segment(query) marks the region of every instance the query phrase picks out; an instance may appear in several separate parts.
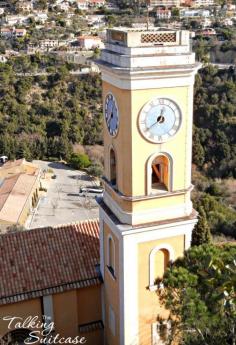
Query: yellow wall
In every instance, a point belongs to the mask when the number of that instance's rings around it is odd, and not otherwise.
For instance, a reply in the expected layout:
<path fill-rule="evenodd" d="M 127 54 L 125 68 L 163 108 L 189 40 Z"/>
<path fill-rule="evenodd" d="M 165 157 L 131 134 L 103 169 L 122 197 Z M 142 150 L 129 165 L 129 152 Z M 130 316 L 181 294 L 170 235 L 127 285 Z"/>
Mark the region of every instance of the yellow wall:
<path fill-rule="evenodd" d="M 73 338 L 79 335 L 85 337 L 87 341 L 86 345 L 103 345 L 103 330 L 96 330 L 83 334 L 79 334 L 79 325 L 102 320 L 101 303 L 101 285 L 74 290 L 53 295 L 53 308 L 55 327 L 55 334 L 58 334 L 62 337 L 71 337 Z M 16 303 L 0 306 L 0 335 L 5 335 L 9 330 L 7 329 L 8 323 L 2 320 L 5 315 L 19 316 L 25 319 L 30 316 L 39 316 L 39 321 L 42 321 L 42 307 L 41 298 L 38 298 Z"/>
<path fill-rule="evenodd" d="M 6 327 L 8 327 L 8 322 L 1 319 L 5 316 L 13 316 L 20 317 L 24 319 L 25 319 L 29 316 L 38 316 L 40 321 L 42 316 L 41 303 L 40 298 L 36 299 L 32 299 L 27 301 L 4 305 L 0 307 L 0 335 L 3 336 L 11 330 L 15 329 L 13 326 L 10 330 Z"/>
<path fill-rule="evenodd" d="M 119 345 L 119 326 L 120 328 L 119 319 L 120 312 L 119 305 L 119 267 L 120 263 L 119 256 L 119 244 L 118 240 L 111 231 L 106 223 L 104 223 L 104 262 L 105 266 L 104 275 L 104 291 L 105 313 L 105 335 L 106 345 Z M 115 280 L 112 276 L 107 267 L 108 261 L 107 254 L 108 236 L 111 235 L 114 241 L 115 245 Z M 112 306 L 115 314 L 116 324 L 116 328 L 115 335 L 114 337 L 109 328 L 109 306 Z"/>
<path fill-rule="evenodd" d="M 130 137 L 131 133 L 131 119 L 129 114 L 131 113 L 131 92 L 126 90 L 117 89 L 117 88 L 104 82 L 103 83 L 103 93 L 104 105 L 105 103 L 105 98 L 108 92 L 112 92 L 116 99 L 118 105 L 118 109 L 120 117 L 120 123 L 118 135 L 115 138 L 111 137 L 108 131 L 106 123 L 104 121 L 104 151 L 105 175 L 109 180 L 109 150 L 112 144 L 115 150 L 117 163 L 117 182 L 118 188 L 123 194 L 130 195 L 132 194 L 132 187 L 131 178 L 132 174 L 131 165 L 132 154 L 131 139 Z M 124 151 L 124 147 L 126 148 Z"/>
<path fill-rule="evenodd" d="M 142 90 L 136 90 L 132 92 L 132 143 L 133 147 L 132 158 L 132 164 L 134 168 L 132 171 L 133 195 L 145 195 L 146 167 L 146 163 L 149 156 L 156 152 L 168 152 L 173 158 L 174 171 L 173 190 L 179 190 L 190 186 L 185 184 L 184 177 L 185 173 L 185 169 L 190 167 L 185 165 L 186 156 L 185 145 L 187 127 L 186 127 L 189 114 L 188 109 L 188 87 L 177 87 L 173 88 L 169 88 Z M 170 98 L 178 104 L 182 112 L 182 124 L 174 139 L 162 144 L 156 144 L 150 143 L 142 137 L 138 128 L 138 117 L 143 106 L 149 101 L 156 97 L 161 97 Z"/>
<path fill-rule="evenodd" d="M 64 336 L 69 337 L 69 336 L 74 337 L 78 334 L 78 322 L 77 299 L 77 294 L 75 289 L 71 291 L 65 292 L 60 294 L 56 294 L 53 296 L 54 314 L 54 319 L 56 328 L 56 332 Z"/>
<path fill-rule="evenodd" d="M 124 196 L 141 196 L 148 195 L 148 189 L 147 165 L 149 157 L 156 153 L 165 152 L 171 156 L 173 161 L 173 175 L 172 191 L 184 190 L 190 187 L 191 155 L 189 149 L 191 142 L 191 124 L 192 120 L 189 112 L 190 102 L 192 102 L 191 91 L 190 87 L 182 87 L 140 90 L 122 90 L 103 81 L 103 87 L 104 103 L 106 95 L 109 91 L 113 93 L 117 101 L 120 118 L 120 126 L 117 137 L 113 138 L 109 135 L 106 124 L 104 124 L 105 170 L 105 175 L 109 181 L 109 149 L 112 144 L 116 152 L 117 168 L 117 183 L 118 189 Z M 174 139 L 162 144 L 156 144 L 148 142 L 141 134 L 138 127 L 138 120 L 140 112 L 145 104 L 155 97 L 164 97 L 169 98 L 178 104 L 182 112 L 182 124 Z M 107 191 L 116 199 L 120 207 L 128 211 L 159 207 L 163 207 L 167 204 L 170 206 L 190 201 L 190 194 L 186 193 L 185 197 L 175 197 L 175 201 L 170 195 L 170 200 L 166 199 L 156 199 L 149 202 L 139 202 L 132 206 L 127 202 L 116 196 L 109 190 Z"/>
<path fill-rule="evenodd" d="M 164 310 L 164 308 L 160 306 L 156 292 L 153 292 L 148 289 L 149 283 L 149 257 L 151 252 L 155 247 L 167 242 L 174 249 L 175 259 L 179 257 L 183 256 L 184 248 L 184 236 L 176 236 L 171 238 L 141 243 L 138 247 L 138 266 L 143 268 L 139 270 L 138 283 L 139 323 L 139 329 L 140 345 L 148 345 L 152 344 L 151 337 L 151 325 L 156 321 L 157 315 L 161 315 L 163 317 L 168 317 L 168 312 Z"/>

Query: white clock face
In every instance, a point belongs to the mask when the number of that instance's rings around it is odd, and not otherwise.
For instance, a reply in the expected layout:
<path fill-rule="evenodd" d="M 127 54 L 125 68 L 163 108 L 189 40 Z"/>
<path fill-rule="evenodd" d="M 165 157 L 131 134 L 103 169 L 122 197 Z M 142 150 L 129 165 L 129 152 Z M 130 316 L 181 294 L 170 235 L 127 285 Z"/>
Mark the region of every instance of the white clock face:
<path fill-rule="evenodd" d="M 106 97 L 105 102 L 105 118 L 108 130 L 110 134 L 110 135 L 115 136 L 117 135 L 119 126 L 119 114 L 117 105 L 116 101 L 114 97 L 110 92 Z"/>
<path fill-rule="evenodd" d="M 140 114 L 139 119 L 139 124 L 140 130 L 143 136 L 148 140 L 155 143 L 159 143 L 164 142 L 172 138 L 176 134 L 180 127 L 181 123 L 181 112 L 177 104 L 169 99 L 165 98 L 156 98 L 147 103 L 143 108 Z"/>

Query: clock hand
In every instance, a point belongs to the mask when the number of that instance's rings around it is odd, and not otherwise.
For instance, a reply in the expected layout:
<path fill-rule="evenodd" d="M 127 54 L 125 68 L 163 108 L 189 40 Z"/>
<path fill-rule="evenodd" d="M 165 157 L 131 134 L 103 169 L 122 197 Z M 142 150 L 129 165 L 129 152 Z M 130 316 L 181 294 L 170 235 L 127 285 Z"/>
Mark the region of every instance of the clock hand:
<path fill-rule="evenodd" d="M 153 126 L 157 124 L 161 124 L 163 123 L 165 119 L 163 115 L 165 111 L 165 109 L 166 108 L 162 107 L 160 114 L 157 118 L 156 122 L 152 124 L 149 128 L 146 129 L 149 130 L 153 127 Z"/>

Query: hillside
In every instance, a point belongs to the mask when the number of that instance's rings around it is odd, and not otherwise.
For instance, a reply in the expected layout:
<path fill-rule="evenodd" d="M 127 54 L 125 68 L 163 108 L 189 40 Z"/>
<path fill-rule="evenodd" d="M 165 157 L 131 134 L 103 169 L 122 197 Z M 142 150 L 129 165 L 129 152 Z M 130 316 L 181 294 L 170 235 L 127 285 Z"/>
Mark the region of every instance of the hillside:
<path fill-rule="evenodd" d="M 8 63 L 0 65 L 0 153 L 7 155 L 10 159 L 22 157 L 29 159 L 62 159 L 69 160 L 74 149 L 80 146 L 102 144 L 102 124 L 101 81 L 99 75 L 77 76 L 70 74 L 70 66 L 61 64 L 49 67 L 50 73 L 42 76 L 24 76 L 25 71 L 36 62 L 29 59 L 18 62 L 16 58 Z M 234 70 L 220 71 L 210 65 L 199 72 L 196 78 L 194 104 L 193 164 L 194 162 L 193 181 L 196 187 L 193 194 L 194 202 L 196 208 L 203 206 L 207 214 L 208 220 L 212 233 L 216 235 L 223 234 L 228 237 L 236 237 L 236 205 L 235 198 L 236 158 L 236 76 Z M 18 71 L 19 66 L 26 66 L 24 72 L 19 75 Z"/>

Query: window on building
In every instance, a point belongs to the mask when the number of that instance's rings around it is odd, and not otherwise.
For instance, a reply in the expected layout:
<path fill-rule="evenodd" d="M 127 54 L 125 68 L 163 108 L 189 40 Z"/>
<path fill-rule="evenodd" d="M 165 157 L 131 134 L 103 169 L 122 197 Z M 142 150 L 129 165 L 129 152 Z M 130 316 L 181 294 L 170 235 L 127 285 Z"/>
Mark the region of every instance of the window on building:
<path fill-rule="evenodd" d="M 164 191 L 169 190 L 169 161 L 167 157 L 163 155 L 160 155 L 155 158 L 152 162 L 151 167 L 151 190 L 154 191 Z"/>
<path fill-rule="evenodd" d="M 108 241 L 108 262 L 107 266 L 109 270 L 113 277 L 115 277 L 115 249 L 114 242 L 111 236 L 109 236 Z"/>
<path fill-rule="evenodd" d="M 151 251 L 150 256 L 150 263 L 149 284 L 149 289 L 152 290 L 156 290 L 157 288 L 157 284 L 158 280 L 162 279 L 169 262 L 173 260 L 174 260 L 174 253 L 172 247 L 167 244 L 162 245 L 164 246 L 160 246 L 156 247 Z"/>
<path fill-rule="evenodd" d="M 116 171 L 116 157 L 115 153 L 113 149 L 111 149 L 110 152 L 110 181 L 113 186 L 116 186 L 117 182 Z"/>

